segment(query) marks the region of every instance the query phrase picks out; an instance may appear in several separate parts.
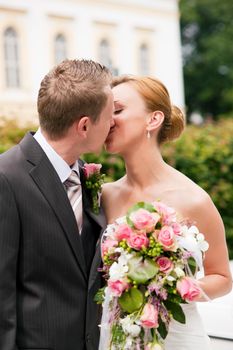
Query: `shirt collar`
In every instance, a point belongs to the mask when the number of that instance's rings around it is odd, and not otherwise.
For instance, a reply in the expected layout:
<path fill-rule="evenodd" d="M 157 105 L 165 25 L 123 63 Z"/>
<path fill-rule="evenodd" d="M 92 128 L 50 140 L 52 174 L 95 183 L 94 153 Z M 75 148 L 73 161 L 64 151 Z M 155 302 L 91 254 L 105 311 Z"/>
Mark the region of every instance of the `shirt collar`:
<path fill-rule="evenodd" d="M 79 172 L 79 168 L 78 161 L 75 162 L 71 169 L 70 167 L 66 161 L 57 153 L 47 141 L 43 135 L 40 128 L 39 128 L 35 134 L 34 135 L 35 140 L 37 141 L 45 153 L 58 175 L 62 183 L 64 183 L 68 178 L 71 174 L 72 170 L 74 170 L 77 172 L 78 176 L 80 176 Z"/>

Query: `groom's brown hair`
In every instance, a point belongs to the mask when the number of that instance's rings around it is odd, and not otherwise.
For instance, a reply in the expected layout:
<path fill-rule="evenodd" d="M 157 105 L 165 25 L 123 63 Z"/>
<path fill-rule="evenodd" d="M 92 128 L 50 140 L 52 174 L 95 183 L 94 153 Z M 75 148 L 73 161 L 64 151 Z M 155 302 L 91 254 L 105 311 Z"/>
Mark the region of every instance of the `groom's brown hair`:
<path fill-rule="evenodd" d="M 50 138 L 56 139 L 65 135 L 69 127 L 77 120 L 84 116 L 89 116 L 93 122 L 97 121 L 99 116 L 107 101 L 107 95 L 104 89 L 106 86 L 110 85 L 112 77 L 110 71 L 104 66 L 91 60 L 66 60 L 53 68 L 42 80 L 38 96 L 37 104 L 41 128 L 49 134 Z"/>

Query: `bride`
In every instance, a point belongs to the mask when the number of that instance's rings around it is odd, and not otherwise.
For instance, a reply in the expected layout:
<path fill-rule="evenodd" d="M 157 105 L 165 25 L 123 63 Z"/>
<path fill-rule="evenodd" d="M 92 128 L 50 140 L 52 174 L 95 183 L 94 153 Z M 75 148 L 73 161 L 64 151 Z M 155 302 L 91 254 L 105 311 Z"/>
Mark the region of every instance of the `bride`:
<path fill-rule="evenodd" d="M 115 124 L 112 128 L 106 142 L 107 152 L 120 154 L 124 158 L 126 169 L 126 175 L 114 183 L 109 183 L 104 186 L 103 193 L 103 203 L 107 217 L 108 223 L 112 223 L 117 218 L 124 215 L 131 206 L 139 201 L 152 202 L 158 199 L 175 209 L 183 219 L 188 219 L 195 223 L 201 232 L 205 233 L 205 238 L 209 244 L 209 249 L 206 254 L 204 262 L 204 268 L 205 276 L 198 281 L 205 294 L 211 299 L 222 296 L 231 290 L 232 284 L 228 261 L 228 256 L 223 223 L 217 210 L 207 193 L 183 174 L 166 164 L 161 155 L 160 148 L 163 143 L 179 137 L 184 127 L 184 117 L 181 111 L 171 104 L 168 92 L 164 85 L 158 80 L 147 77 L 122 76 L 114 79 L 113 86 L 114 102 L 115 106 L 114 117 Z M 165 341 L 165 350 L 210 350 L 209 339 L 205 332 L 194 302 L 183 306 L 186 317 L 186 324 L 181 324 L 173 320 L 170 324 L 168 336 Z M 205 301 L 200 298 L 196 301 Z"/>

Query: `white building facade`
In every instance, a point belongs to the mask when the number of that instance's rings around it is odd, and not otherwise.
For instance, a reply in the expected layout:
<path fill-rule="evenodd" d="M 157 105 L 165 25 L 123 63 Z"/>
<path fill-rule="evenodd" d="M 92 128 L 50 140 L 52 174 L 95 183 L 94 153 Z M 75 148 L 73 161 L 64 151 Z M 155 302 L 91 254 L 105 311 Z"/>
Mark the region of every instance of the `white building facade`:
<path fill-rule="evenodd" d="M 112 68 L 114 74 L 135 74 L 155 76 L 164 82 L 170 93 L 172 102 L 182 108 L 184 107 L 184 98 L 179 20 L 178 0 L 0 0 L 0 117 L 16 118 L 23 123 L 28 121 L 37 123 L 36 102 L 40 82 L 46 73 L 56 64 L 66 58 L 86 58 L 96 60 Z"/>

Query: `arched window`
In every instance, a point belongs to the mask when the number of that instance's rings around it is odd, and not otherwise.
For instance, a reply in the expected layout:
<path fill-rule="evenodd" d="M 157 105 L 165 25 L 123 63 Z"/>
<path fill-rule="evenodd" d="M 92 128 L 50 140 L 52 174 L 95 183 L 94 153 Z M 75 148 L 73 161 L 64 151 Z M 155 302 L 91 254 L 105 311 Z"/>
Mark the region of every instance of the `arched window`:
<path fill-rule="evenodd" d="M 20 87 L 20 79 L 19 58 L 19 47 L 18 36 L 14 28 L 10 27 L 4 31 L 4 52 L 5 70 L 6 82 L 6 86 L 12 88 L 16 88 Z"/>
<path fill-rule="evenodd" d="M 104 39 L 100 41 L 99 48 L 99 55 L 98 53 L 99 58 L 99 62 L 109 68 L 113 67 L 112 66 L 111 54 L 110 45 L 108 41 L 109 40 Z"/>
<path fill-rule="evenodd" d="M 59 64 L 59 63 L 67 58 L 67 55 L 66 40 L 63 34 L 58 34 L 55 38 L 54 47 L 55 45 L 55 64 Z"/>
<path fill-rule="evenodd" d="M 140 46 L 139 53 L 139 66 L 140 74 L 143 75 L 149 75 L 150 73 L 150 66 L 149 53 L 150 55 L 149 49 L 147 44 L 143 44 Z"/>

